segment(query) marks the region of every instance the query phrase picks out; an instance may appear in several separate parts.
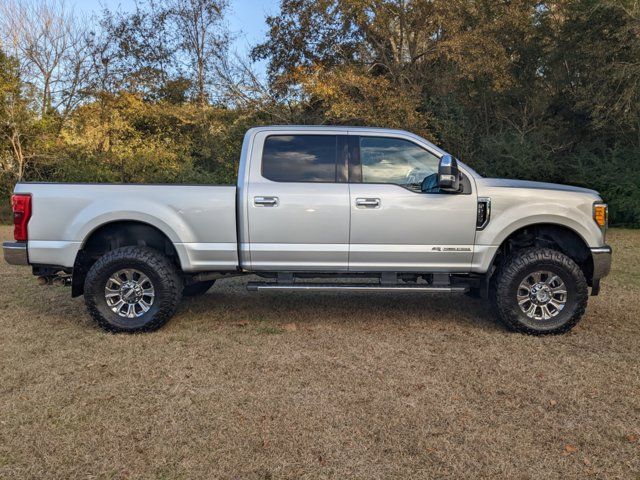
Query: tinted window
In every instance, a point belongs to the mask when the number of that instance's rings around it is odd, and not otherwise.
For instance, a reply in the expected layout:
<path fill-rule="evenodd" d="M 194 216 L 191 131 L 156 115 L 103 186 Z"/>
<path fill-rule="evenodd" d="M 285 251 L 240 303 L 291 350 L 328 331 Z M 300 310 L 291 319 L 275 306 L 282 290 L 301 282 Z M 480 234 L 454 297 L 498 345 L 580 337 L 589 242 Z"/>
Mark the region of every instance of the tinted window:
<path fill-rule="evenodd" d="M 262 161 L 262 174 L 265 178 L 279 182 L 336 182 L 337 135 L 276 135 L 267 137 L 264 145 Z"/>
<path fill-rule="evenodd" d="M 422 185 L 425 178 L 436 181 L 439 159 L 428 151 L 409 141 L 400 139 L 379 137 L 370 137 L 362 136 L 360 140 L 360 154 L 362 170 L 362 181 L 366 183 L 388 183 L 400 185 L 418 191 L 422 191 Z M 428 188 L 424 191 L 434 191 Z"/>

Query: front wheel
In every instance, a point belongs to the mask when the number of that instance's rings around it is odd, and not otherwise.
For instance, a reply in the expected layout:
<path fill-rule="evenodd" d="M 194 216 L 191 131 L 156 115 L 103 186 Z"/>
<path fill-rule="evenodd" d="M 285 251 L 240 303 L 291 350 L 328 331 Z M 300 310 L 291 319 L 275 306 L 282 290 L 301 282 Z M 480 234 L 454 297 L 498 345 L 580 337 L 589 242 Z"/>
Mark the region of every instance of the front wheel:
<path fill-rule="evenodd" d="M 569 257 L 558 251 L 546 248 L 531 248 L 517 252 L 501 266 L 492 282 L 490 293 L 492 303 L 500 320 L 510 329 L 532 335 L 557 334 L 569 331 L 579 322 L 587 307 L 588 291 L 586 280 L 580 267 Z"/>
<path fill-rule="evenodd" d="M 84 290 L 85 303 L 90 314 L 100 327 L 111 332 L 134 332 L 155 330 L 168 321 L 174 314 L 182 295 L 182 281 L 174 266 L 166 256 L 155 250 L 147 247 L 129 246 L 109 251 L 94 263 L 86 276 Z"/>

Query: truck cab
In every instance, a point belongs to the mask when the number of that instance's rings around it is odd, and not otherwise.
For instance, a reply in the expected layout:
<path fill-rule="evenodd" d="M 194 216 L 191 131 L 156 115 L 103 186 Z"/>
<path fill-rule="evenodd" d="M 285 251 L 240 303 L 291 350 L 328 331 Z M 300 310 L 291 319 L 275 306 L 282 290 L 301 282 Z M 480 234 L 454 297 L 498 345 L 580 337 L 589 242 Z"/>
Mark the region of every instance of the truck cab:
<path fill-rule="evenodd" d="M 470 272 L 476 228 L 477 194 L 473 171 L 460 164 L 461 188 L 455 195 L 438 187 L 437 180 L 440 158 L 447 154 L 430 143 L 406 132 L 379 129 L 352 128 L 274 127 L 254 129 L 246 135 L 251 146 L 246 164 L 240 166 L 246 174 L 239 182 L 241 264 L 254 271 L 271 271 L 378 272 L 386 271 L 407 272 Z M 430 188 L 422 188 L 426 178 L 432 181 Z"/>

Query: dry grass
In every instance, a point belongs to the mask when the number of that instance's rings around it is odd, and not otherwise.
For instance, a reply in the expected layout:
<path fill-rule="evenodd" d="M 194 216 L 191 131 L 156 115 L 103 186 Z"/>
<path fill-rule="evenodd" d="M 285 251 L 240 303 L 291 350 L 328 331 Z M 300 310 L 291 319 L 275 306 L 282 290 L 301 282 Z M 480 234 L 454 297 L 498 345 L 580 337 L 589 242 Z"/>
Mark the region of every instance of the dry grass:
<path fill-rule="evenodd" d="M 591 298 L 586 317 L 572 333 L 558 337 L 535 338 L 508 333 L 493 322 L 485 303 L 460 296 L 452 298 L 394 294 L 249 294 L 239 281 L 220 283 L 204 297 L 185 302 L 175 319 L 158 333 L 134 336 L 105 334 L 90 324 L 81 299 L 71 299 L 67 289 L 38 287 L 27 269 L 0 265 L 0 478 L 475 478 L 640 478 L 640 231 L 613 231 L 610 238 L 615 250 L 615 267 L 599 298 Z"/>

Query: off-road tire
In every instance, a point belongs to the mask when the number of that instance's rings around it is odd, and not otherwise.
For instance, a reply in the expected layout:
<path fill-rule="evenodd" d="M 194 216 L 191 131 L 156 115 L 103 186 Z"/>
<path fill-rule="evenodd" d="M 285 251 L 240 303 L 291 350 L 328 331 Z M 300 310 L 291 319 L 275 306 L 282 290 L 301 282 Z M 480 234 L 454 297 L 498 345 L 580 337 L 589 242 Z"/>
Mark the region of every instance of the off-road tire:
<path fill-rule="evenodd" d="M 498 318 L 505 326 L 511 330 L 531 335 L 560 334 L 570 331 L 580 320 L 586 309 L 588 297 L 588 286 L 582 270 L 572 259 L 560 252 L 549 248 L 531 248 L 518 251 L 508 258 L 500 265 L 493 278 L 490 287 L 490 300 Z M 520 308 L 517 301 L 517 291 L 521 281 L 529 275 L 540 270 L 549 271 L 559 276 L 566 286 L 566 303 L 563 309 L 554 317 L 548 320 L 535 320 L 528 317 Z"/>
<path fill-rule="evenodd" d="M 130 333 L 156 330 L 166 323 L 174 314 L 182 296 L 183 284 L 176 268 L 166 256 L 152 248 L 139 246 L 127 246 L 107 252 L 92 265 L 86 277 L 84 287 L 84 297 L 88 312 L 101 328 L 110 332 L 125 332 Z M 121 269 L 135 269 L 145 274 L 151 282 L 155 291 L 154 301 L 150 309 L 139 317 L 135 318 L 125 318 L 112 311 L 107 304 L 105 297 L 105 285 L 111 275 Z"/>
<path fill-rule="evenodd" d="M 194 297 L 204 295 L 214 284 L 216 280 L 210 280 L 206 281 L 195 282 L 185 286 L 182 293 L 184 297 Z"/>

